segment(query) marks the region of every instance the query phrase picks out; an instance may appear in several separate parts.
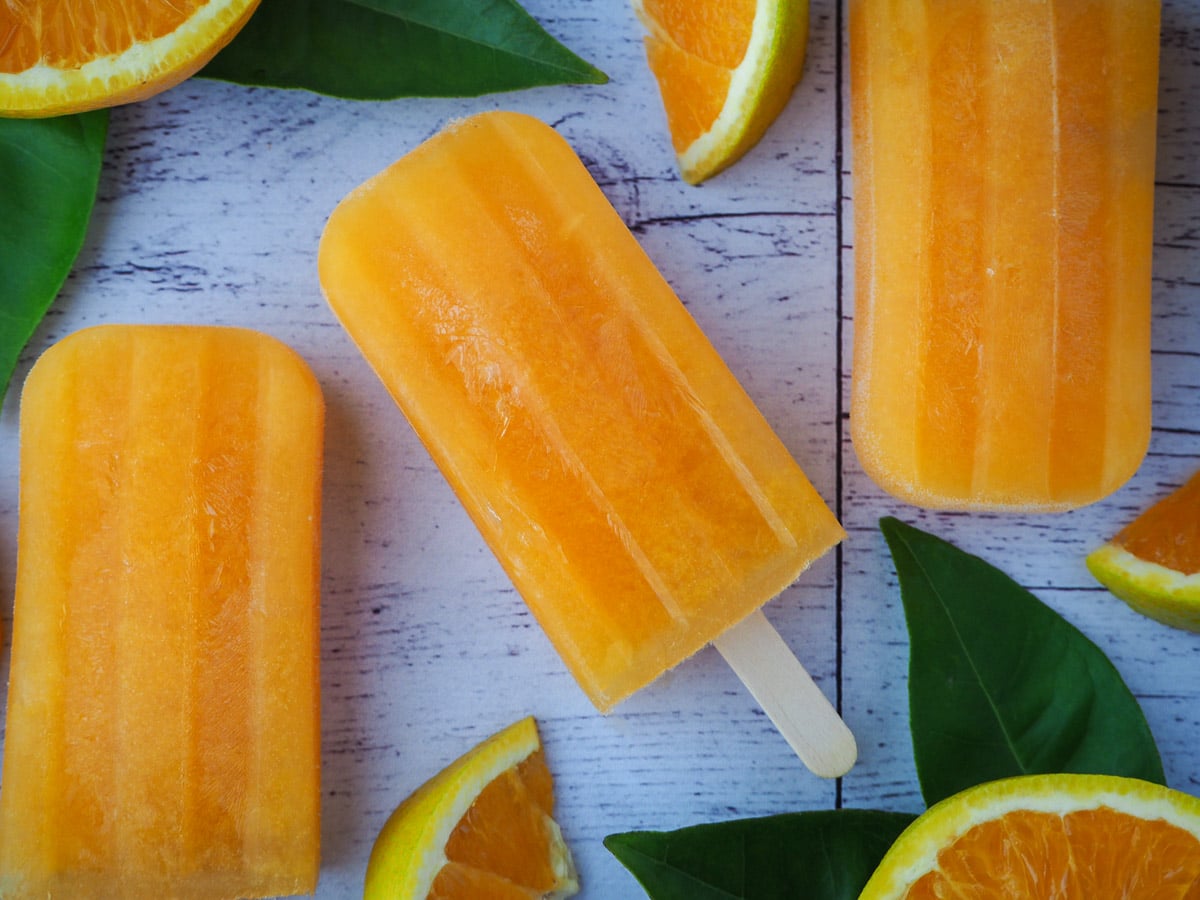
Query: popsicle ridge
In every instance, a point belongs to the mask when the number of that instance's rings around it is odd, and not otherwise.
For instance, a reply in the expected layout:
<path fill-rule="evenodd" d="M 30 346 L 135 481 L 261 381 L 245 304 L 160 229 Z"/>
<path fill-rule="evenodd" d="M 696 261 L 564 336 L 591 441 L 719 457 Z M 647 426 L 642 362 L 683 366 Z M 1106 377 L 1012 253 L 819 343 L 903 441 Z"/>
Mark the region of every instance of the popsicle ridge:
<path fill-rule="evenodd" d="M 127 374 L 117 391 L 90 405 L 86 386 L 78 395 L 81 431 L 91 433 L 88 406 L 123 423 L 120 431 L 102 452 L 114 459 L 112 494 L 99 504 L 113 520 L 111 527 L 101 520 L 95 552 L 101 552 L 106 540 L 114 545 L 119 560 L 109 591 L 88 598 L 102 615 L 110 614 L 114 669 L 90 675 L 74 671 L 67 679 L 67 691 L 77 694 L 94 686 L 98 676 L 111 684 L 107 697 L 116 736 L 112 747 L 96 745 L 72 758 L 64 772 L 64 782 L 91 769 L 100 754 L 112 753 L 112 781 L 93 786 L 104 822 L 94 836 L 93 857 L 112 860 L 107 876 L 121 891 L 136 892 L 143 873 L 167 871 L 172 878 L 195 864 L 204 840 L 196 821 L 201 793 L 193 789 L 204 776 L 191 723 L 197 706 L 196 679 L 203 676 L 196 663 L 197 648 L 193 633 L 200 615 L 193 598 L 203 587 L 206 560 L 196 525 L 201 473 L 190 463 L 201 450 L 203 417 L 158 417 L 174 403 L 196 405 L 204 400 L 198 388 L 208 371 L 201 357 L 182 356 L 161 372 L 162 363 L 180 350 L 125 340 L 118 346 L 99 347 L 94 361 L 99 372 L 119 368 Z M 63 640 L 69 648 L 90 639 L 72 626 L 68 615 Z M 139 584 L 163 584 L 166 594 L 147 604 Z M 66 791 L 61 799 L 62 831 L 69 832 L 72 797 Z M 224 821 L 211 829 L 214 844 L 226 850 L 227 830 Z M 80 570 L 94 569 L 93 551 L 75 556 Z M 63 871 L 78 871 L 82 858 L 74 854 L 63 859 Z M 82 606 L 74 597 L 88 597 L 82 584 L 63 601 Z M 229 729 L 238 727 L 237 710 L 229 710 Z M 178 819 L 164 814 L 169 807 L 180 812 Z M 178 661 L 164 672 L 163 659 Z"/>
<path fill-rule="evenodd" d="M 929 119 L 922 111 L 928 95 L 928 68 L 922 63 L 929 55 L 926 4 L 908 3 L 908 27 L 889 14 L 888 6 L 867 10 L 864 0 L 850 4 L 849 29 L 851 81 L 856 99 L 851 110 L 854 136 L 855 270 L 856 281 L 851 425 L 855 449 L 862 466 L 879 481 L 906 496 L 916 496 L 913 474 L 917 467 L 917 428 L 875 428 L 880 407 L 886 407 L 900 423 L 916 423 L 921 400 L 916 373 L 906 359 L 907 351 L 922 353 L 922 316 L 909 314 L 928 292 L 928 251 L 925 230 L 929 215 L 930 146 Z M 887 91 L 883 80 L 889 67 L 898 68 L 911 89 Z M 884 186 L 916 182 L 903 203 L 889 202 Z M 915 232 L 911 241 L 880 242 L 877 235 Z M 885 272 L 890 302 L 880 302 Z M 892 136 L 911 127 L 907 140 L 897 142 Z M 891 33 L 901 37 L 894 44 L 887 38 Z"/>
<path fill-rule="evenodd" d="M 504 341 L 496 337 L 510 328 L 517 311 L 472 301 L 471 278 L 447 270 L 434 261 L 452 257 L 450 249 L 439 244 L 437 234 L 426 226 L 400 232 L 430 271 L 439 270 L 438 302 L 416 312 L 423 326 L 446 342 L 442 356 L 457 373 L 485 431 L 495 435 L 498 451 L 494 465 L 509 468 L 518 464 L 533 464 L 547 473 L 560 468 L 580 486 L 580 496 L 588 497 L 595 520 L 603 523 L 623 552 L 629 553 L 658 603 L 671 618 L 682 620 L 685 614 L 625 523 L 619 509 L 596 480 L 603 460 L 585 459 L 587 445 L 555 409 L 550 399 L 563 391 L 553 380 L 538 379 L 531 357 L 545 350 L 543 341 L 536 335 L 517 334 L 513 327 Z M 480 241 L 506 256 L 505 280 L 523 285 L 521 303 L 528 307 L 537 306 L 554 325 L 553 339 L 562 355 L 586 360 L 588 381 L 603 385 L 606 398 L 635 395 L 634 405 L 648 400 L 633 384 L 614 384 L 601 362 L 614 354 L 626 356 L 633 352 L 604 323 L 590 337 L 583 333 L 589 323 L 566 317 L 555 302 L 556 288 L 527 261 L 528 249 L 514 245 L 482 192 L 474 191 L 459 172 L 443 171 L 435 176 L 446 201 L 470 216 Z M 599 429 L 619 428 L 612 405 L 596 402 L 590 408 Z M 526 446 L 523 459 L 502 461 L 504 446 Z M 556 540 L 544 530 L 551 516 L 526 518 L 548 540 Z M 644 460 L 653 450 L 643 443 L 638 449 Z M 460 259 L 457 266 L 470 271 L 471 264 Z M 629 458 L 622 465 L 636 466 L 639 460 Z"/>
<path fill-rule="evenodd" d="M 981 70 L 975 77 L 981 86 L 979 202 L 985 203 L 986 215 L 980 219 L 980 252 L 973 275 L 980 280 L 978 334 L 980 363 L 976 389 L 971 392 L 977 406 L 975 449 L 967 491 L 972 496 L 991 496 L 1008 492 L 1015 496 L 1039 497 L 1049 495 L 1050 431 L 1059 322 L 1054 313 L 1058 289 L 1055 273 L 1057 221 L 1053 62 L 1056 41 L 1052 18 L 1052 4 L 990 3 L 978 21 Z M 955 101 L 946 96 L 944 106 Z"/>
<path fill-rule="evenodd" d="M 556 253 L 540 228 L 516 229 L 524 239 L 517 243 L 502 223 L 512 212 L 489 191 L 477 190 L 461 171 L 446 170 L 433 175 L 444 201 L 469 215 L 479 240 L 505 258 L 505 280 L 522 285 L 521 311 L 468 301 L 487 274 L 471 260 L 457 259 L 454 273 L 442 269 L 447 297 L 468 298 L 453 307 L 454 325 L 442 328 L 437 307 L 429 311 L 432 328 L 453 336 L 451 358 L 482 417 L 500 413 L 491 427 L 501 445 L 526 441 L 544 447 L 546 466 L 564 465 L 593 505 L 596 520 L 604 523 L 623 553 L 630 553 L 650 591 L 640 590 L 641 602 L 659 603 L 682 630 L 689 611 L 676 597 L 668 581 L 679 582 L 682 572 L 663 577 L 665 549 L 642 546 L 625 521 L 632 508 L 653 505 L 682 532 L 693 528 L 693 539 L 715 548 L 706 565 L 713 580 L 726 583 L 733 579 L 720 537 L 694 497 L 658 488 L 651 472 L 660 465 L 661 441 L 636 427 L 658 422 L 668 431 L 688 427 L 677 440 L 699 445 L 710 442 L 734 472 L 756 512 L 727 507 L 726 516 L 761 516 L 780 540 L 794 546 L 792 534 L 778 528 L 779 519 L 762 500 L 715 431 L 711 420 L 665 348 L 650 334 L 628 303 L 630 288 L 616 280 L 612 271 L 595 266 L 588 291 L 574 290 L 582 314 L 572 315 L 562 300 L 568 289 L 554 279 L 555 267 L 544 263 Z M 450 248 L 439 245 L 437 231 L 426 224 L 406 235 L 425 261 L 453 257 Z M 578 362 L 572 370 L 557 371 L 533 364 L 548 339 L 557 344 L 556 353 Z M 569 414 L 578 403 L 573 383 L 583 366 L 583 381 L 597 386 L 587 403 L 587 416 Z M 620 459 L 594 451 L 597 434 L 622 434 Z M 526 195 L 555 207 L 562 201 L 555 193 L 540 190 L 541 173 L 529 178 Z M 586 231 L 572 226 L 567 234 L 556 232 L 552 241 L 573 243 L 573 235 L 581 252 L 591 253 Z M 600 296 L 622 308 L 626 316 L 605 318 L 591 311 Z M 653 379 L 638 374 L 651 369 L 669 373 L 670 391 L 655 391 Z M 531 335 L 514 324 L 518 316 L 529 316 L 539 334 Z M 623 487 L 631 471 L 644 471 L 633 494 Z M 561 520 L 542 507 L 539 528 Z M 564 208 L 565 222 L 580 222 L 579 215 Z M 497 136 L 517 147 L 516 140 L 497 127 Z M 503 343 L 493 336 L 506 333 Z"/>
<path fill-rule="evenodd" d="M 1149 438 L 1149 306 L 1157 96 L 1159 4 L 1152 1 L 1143 4 L 1111 3 L 1097 11 L 1076 3 L 1058 3 L 1055 8 L 1061 83 L 1069 85 L 1061 100 L 1063 147 L 1059 175 L 1065 199 L 1061 209 L 1061 318 L 1058 390 L 1056 398 L 1052 481 L 1060 492 L 1080 492 L 1090 481 L 1119 486 L 1133 473 Z M 1119 76 L 1097 78 L 1097 59 Z M 1091 457 L 1077 451 L 1081 445 L 1104 449 Z M 1092 308 L 1085 306 L 1088 296 L 1104 298 Z"/>
<path fill-rule="evenodd" d="M 633 355 L 627 350 L 636 345 L 644 345 L 650 356 L 667 376 L 678 399 L 676 407 L 695 417 L 699 430 L 719 453 L 781 546 L 796 546 L 796 539 L 729 440 L 715 422 L 712 412 L 706 408 L 679 362 L 655 332 L 639 306 L 633 303 L 635 293 L 618 279 L 619 272 L 596 261 L 589 269 L 599 293 L 609 298 L 626 314 L 632 333 L 627 337 L 623 334 L 614 338 L 611 329 L 602 328 L 599 333 L 600 338 L 609 338 L 598 358 L 616 356 L 619 363 Z M 538 197 L 552 208 L 556 207 L 563 222 L 568 224 L 559 234 L 582 253 L 591 252 L 588 236 L 580 226 L 585 220 L 572 210 L 562 193 L 547 189 L 545 180 L 531 172 L 530 183 L 536 186 Z M 623 392 L 626 410 L 631 420 L 638 421 L 647 413 L 645 391 L 635 384 Z M 500 120 L 495 125 L 514 151 L 520 150 L 523 141 L 511 122 Z M 541 158 L 513 153 L 516 166 L 542 169 Z M 545 296 L 552 297 L 552 286 L 547 285 Z M 677 417 L 679 413 L 672 407 L 667 414 Z"/>
<path fill-rule="evenodd" d="M 629 338 L 611 337 L 611 329 L 600 329 L 599 338 L 609 338 L 600 358 L 615 356 L 623 362 L 632 354 L 626 353 L 627 345 L 644 344 L 652 358 L 661 364 L 679 398 L 679 407 L 695 417 L 699 429 L 720 455 L 779 542 L 781 546 L 796 546 L 796 539 L 729 440 L 716 423 L 710 410 L 706 408 L 679 362 L 656 334 L 641 311 L 630 302 L 633 295 L 628 286 L 618 282 L 618 272 L 597 263 L 589 270 L 595 273 L 597 290 L 614 301 L 626 314 L 634 332 Z M 539 178 L 532 174 L 530 182 L 539 185 L 538 197 L 552 207 L 557 207 L 563 222 L 571 225 L 562 229 L 562 238 L 570 240 L 582 253 L 589 250 L 587 234 L 579 227 L 585 220 L 572 210 L 562 194 L 546 189 Z M 626 409 L 631 419 L 637 421 L 646 414 L 646 399 L 642 390 L 633 384 L 624 392 Z M 522 145 L 510 122 L 497 122 L 497 129 L 515 150 Z M 514 154 L 518 166 L 542 168 L 540 159 Z M 546 297 L 552 296 L 551 286 L 547 286 Z"/>
<path fill-rule="evenodd" d="M 278 884 L 277 890 L 311 891 L 317 882 L 319 862 L 320 776 L 319 606 L 296 601 L 285 616 L 273 609 L 272 597 L 309 597 L 320 584 L 320 556 L 318 547 L 277 539 L 305 522 L 318 534 L 321 513 L 319 489 L 307 498 L 307 508 L 297 502 L 295 484 L 298 474 L 311 471 L 313 456 L 320 453 L 321 423 L 305 432 L 309 440 L 297 440 L 298 423 L 314 416 L 308 400 L 297 389 L 297 381 L 305 382 L 319 398 L 320 389 L 315 377 L 299 357 L 287 350 L 282 361 L 279 353 L 260 352 L 256 359 L 258 392 L 255 430 L 260 436 L 256 452 L 252 454 L 254 494 L 248 529 L 250 590 L 245 615 L 251 645 L 248 651 L 253 710 L 271 710 L 270 716 L 250 716 L 254 734 L 248 759 L 249 781 L 242 839 L 242 858 L 262 885 Z M 290 885 L 273 872 L 281 859 L 294 858 L 307 840 L 310 869 L 293 865 Z M 279 653 L 276 649 L 296 642 L 296 634 L 312 635 L 307 652 Z M 279 760 L 300 758 L 297 746 L 315 751 L 304 756 L 306 765 L 281 766 Z M 311 696 L 279 686 L 315 685 Z M 297 823 L 312 823 L 313 832 L 297 827 Z M 298 723 L 285 729 L 280 723 Z"/>

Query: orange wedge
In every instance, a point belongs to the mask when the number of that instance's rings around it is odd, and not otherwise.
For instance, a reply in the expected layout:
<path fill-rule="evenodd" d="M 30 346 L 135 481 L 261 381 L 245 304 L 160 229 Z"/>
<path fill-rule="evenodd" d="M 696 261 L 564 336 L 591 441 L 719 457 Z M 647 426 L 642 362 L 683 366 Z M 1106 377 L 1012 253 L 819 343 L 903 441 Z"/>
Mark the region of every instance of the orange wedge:
<path fill-rule="evenodd" d="M 0 116 L 40 117 L 66 114 L 142 100 L 177 84 L 199 69 L 239 31 L 259 4 L 257 0 L 69 0 L 22 0 L 0 3 Z"/>
<path fill-rule="evenodd" d="M 1037 775 L 1005 779 L 966 790 L 930 808 L 897 839 L 860 895 L 860 900 L 923 900 L 941 897 L 1008 898 L 1078 898 L 1082 900 L 1191 900 L 1200 895 L 1200 799 L 1137 779 L 1089 775 Z"/>
<path fill-rule="evenodd" d="M 1196 472 L 1188 482 L 1147 509 L 1108 542 L 1089 555 L 1086 563 L 1092 574 L 1114 594 L 1145 615 L 1178 628 L 1200 633 L 1200 472 Z"/>
<path fill-rule="evenodd" d="M 375 842 L 367 867 L 364 900 L 504 900 L 569 897 L 579 890 L 572 858 L 553 817 L 553 780 L 547 767 L 534 719 L 524 718 L 483 742 L 417 789 L 388 819 Z"/>
<path fill-rule="evenodd" d="M 634 9 L 648 31 L 645 41 L 648 63 L 658 83 L 680 171 L 685 181 L 695 185 L 731 165 L 756 144 L 784 107 L 803 71 L 808 29 L 808 0 L 632 0 Z"/>

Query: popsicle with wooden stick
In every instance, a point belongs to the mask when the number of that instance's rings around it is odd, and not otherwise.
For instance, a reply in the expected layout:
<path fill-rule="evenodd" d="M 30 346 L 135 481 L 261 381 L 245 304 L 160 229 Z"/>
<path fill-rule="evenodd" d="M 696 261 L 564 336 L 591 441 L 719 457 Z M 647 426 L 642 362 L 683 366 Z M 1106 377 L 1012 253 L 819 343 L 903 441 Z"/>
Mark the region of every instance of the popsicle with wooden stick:
<path fill-rule="evenodd" d="M 553 129 L 528 115 L 485 113 L 454 124 L 349 195 L 330 217 L 319 251 L 320 280 L 331 306 L 414 427 L 573 674 L 599 710 L 606 710 L 714 640 L 806 762 L 823 776 L 841 775 L 855 760 L 854 738 L 758 610 L 844 535 L 839 524 L 564 140 Z"/>
<path fill-rule="evenodd" d="M 316 381 L 300 358 L 273 338 L 240 329 L 172 326 L 103 326 L 75 333 L 48 350 L 31 370 L 22 393 L 19 551 L 0 811 L 0 894 L 7 898 L 238 898 L 312 892 L 316 885 L 319 857 L 318 563 L 323 404 Z"/>

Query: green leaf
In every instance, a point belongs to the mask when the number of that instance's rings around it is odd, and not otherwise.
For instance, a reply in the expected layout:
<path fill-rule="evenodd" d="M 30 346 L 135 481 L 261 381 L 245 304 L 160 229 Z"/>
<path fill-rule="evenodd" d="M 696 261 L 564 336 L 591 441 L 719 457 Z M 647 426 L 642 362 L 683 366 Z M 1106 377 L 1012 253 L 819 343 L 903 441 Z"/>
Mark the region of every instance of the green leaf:
<path fill-rule="evenodd" d="M 603 843 L 644 887 L 651 900 L 772 900 L 783 897 L 795 900 L 854 900 L 893 842 L 915 817 L 901 813 L 845 809 L 794 813 L 693 826 L 670 832 L 638 831 L 609 835 Z"/>
<path fill-rule="evenodd" d="M 104 110 L 76 115 L 41 119 L 0 119 L 0 254 L 0 397 L 5 392 L 20 354 L 62 286 L 83 243 L 96 194 L 107 131 L 108 113 Z"/>
<path fill-rule="evenodd" d="M 914 753 L 921 790 L 928 805 L 981 782 L 1021 774 L 1067 772 L 1124 775 L 1165 784 L 1161 758 L 1139 705 L 1106 655 L 1077 629 L 998 569 L 942 540 L 890 517 L 880 521 L 897 569 L 910 637 L 909 699 Z"/>
<path fill-rule="evenodd" d="M 244 84 L 303 89 L 355 99 L 387 99 L 404 96 L 469 96 L 562 83 L 604 83 L 607 77 L 552 38 L 515 0 L 264 0 L 242 31 L 200 74 Z"/>

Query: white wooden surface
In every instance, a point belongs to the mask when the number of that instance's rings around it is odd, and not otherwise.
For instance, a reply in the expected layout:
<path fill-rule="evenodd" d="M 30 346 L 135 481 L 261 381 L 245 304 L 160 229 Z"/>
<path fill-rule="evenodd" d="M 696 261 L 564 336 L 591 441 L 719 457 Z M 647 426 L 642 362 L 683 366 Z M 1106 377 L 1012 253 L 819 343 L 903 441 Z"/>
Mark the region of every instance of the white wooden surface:
<path fill-rule="evenodd" d="M 1095 585 L 1083 566 L 1084 553 L 1200 465 L 1200 4 L 1166 0 L 1163 16 L 1161 110 L 1154 277 L 1155 433 L 1146 463 L 1127 487 L 1093 508 L 1051 517 L 928 514 L 897 503 L 877 491 L 857 467 L 846 424 L 852 318 L 853 247 L 844 14 L 833 0 L 814 0 L 807 72 L 791 103 L 761 145 L 732 170 L 695 189 L 676 176 L 655 88 L 643 62 L 639 27 L 623 0 L 528 0 L 527 7 L 556 35 L 612 76 L 608 85 L 552 88 L 469 100 L 414 100 L 366 104 L 194 80 L 145 104 L 114 111 L 96 218 L 75 272 L 21 362 L 15 386 L 41 350 L 75 329 L 102 322 L 217 322 L 257 328 L 289 342 L 308 360 L 323 386 L 328 406 L 322 641 L 324 855 L 319 898 L 357 897 L 370 844 L 389 811 L 420 782 L 482 738 L 528 712 L 538 717 L 556 781 L 561 826 L 578 859 L 586 898 L 640 898 L 640 888 L 600 844 L 607 833 L 839 805 L 920 811 L 906 715 L 907 638 L 893 570 L 875 522 L 890 513 L 943 535 L 999 565 L 1078 625 L 1109 654 L 1143 703 L 1173 786 L 1200 795 L 1200 638 L 1142 619 Z M 515 108 L 559 126 L 848 529 L 849 539 L 767 609 L 768 616 L 841 710 L 859 740 L 859 765 L 840 782 L 809 775 L 711 647 L 602 718 L 575 686 L 401 416 L 331 315 L 316 283 L 315 250 L 326 216 L 342 195 L 455 117 L 486 108 Z M 0 410 L 0 562 L 4 617 L 11 617 L 17 498 L 17 389 Z"/>

